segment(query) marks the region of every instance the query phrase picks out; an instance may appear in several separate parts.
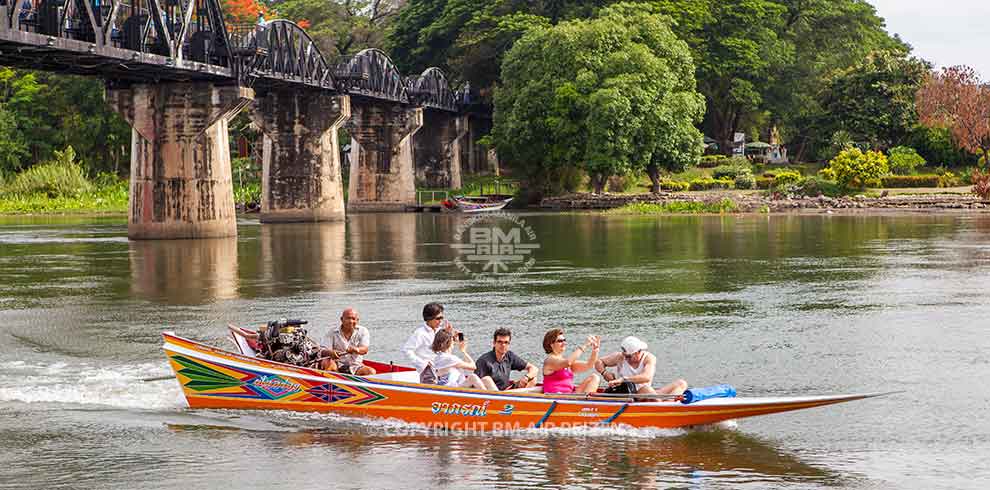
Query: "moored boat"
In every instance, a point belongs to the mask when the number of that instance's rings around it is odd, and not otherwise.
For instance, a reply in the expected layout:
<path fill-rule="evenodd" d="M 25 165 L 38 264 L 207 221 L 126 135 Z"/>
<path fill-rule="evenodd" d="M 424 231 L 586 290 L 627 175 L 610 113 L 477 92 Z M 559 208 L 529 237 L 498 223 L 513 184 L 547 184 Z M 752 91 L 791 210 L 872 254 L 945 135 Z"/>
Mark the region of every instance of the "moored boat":
<path fill-rule="evenodd" d="M 501 210 L 513 200 L 512 196 L 500 195 L 488 195 L 484 196 L 454 196 L 442 202 L 442 209 L 446 211 L 451 211 L 469 213 L 492 212 Z"/>
<path fill-rule="evenodd" d="M 671 428 L 710 424 L 728 420 L 822 406 L 883 395 L 879 393 L 825 396 L 712 398 L 689 404 L 674 400 L 637 401 L 631 398 L 611 398 L 592 395 L 548 395 L 523 389 L 498 392 L 420 384 L 415 370 L 392 364 L 365 362 L 378 370 L 378 374 L 364 377 L 287 365 L 213 347 L 165 332 L 163 348 L 190 408 L 211 409 L 268 409 L 338 413 L 351 416 L 389 418 L 444 429 L 481 431 L 604 425 L 625 425 L 640 428 Z M 242 352 L 250 347 L 234 333 L 234 338 Z"/>

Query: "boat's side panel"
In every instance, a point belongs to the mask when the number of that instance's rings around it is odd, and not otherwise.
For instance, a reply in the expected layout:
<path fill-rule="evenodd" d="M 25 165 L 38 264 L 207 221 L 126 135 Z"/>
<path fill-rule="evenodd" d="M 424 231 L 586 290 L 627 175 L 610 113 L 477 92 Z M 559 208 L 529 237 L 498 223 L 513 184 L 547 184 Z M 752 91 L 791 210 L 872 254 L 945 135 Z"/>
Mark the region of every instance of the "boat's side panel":
<path fill-rule="evenodd" d="M 675 402 L 640 403 L 632 404 L 611 400 L 558 397 L 554 399 L 537 394 L 515 394 L 451 388 L 432 387 L 293 367 L 230 353 L 166 334 L 164 349 L 191 408 L 248 409 L 280 409 L 298 411 L 332 412 L 358 416 L 390 418 L 437 427 L 468 430 L 491 430 L 536 427 L 567 427 L 604 424 L 622 424 L 638 427 L 670 428 L 714 423 L 726 420 L 807 408 L 863 398 L 868 395 L 795 399 L 769 399 L 743 403 L 738 400 L 719 402 L 712 400 L 696 405 L 685 405 Z"/>

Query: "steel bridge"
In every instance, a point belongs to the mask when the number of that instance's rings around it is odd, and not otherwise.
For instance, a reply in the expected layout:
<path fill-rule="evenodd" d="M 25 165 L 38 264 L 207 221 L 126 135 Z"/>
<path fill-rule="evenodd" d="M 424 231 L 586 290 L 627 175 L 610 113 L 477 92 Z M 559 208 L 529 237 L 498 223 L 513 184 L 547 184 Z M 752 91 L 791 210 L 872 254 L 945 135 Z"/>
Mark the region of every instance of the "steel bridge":
<path fill-rule="evenodd" d="M 415 203 L 415 180 L 431 186 L 460 187 L 462 155 L 479 155 L 474 142 L 491 116 L 469 109 L 469 89 L 453 90 L 442 70 L 432 67 L 417 75 L 404 76 L 382 50 L 367 49 L 347 58 L 327 59 L 304 29 L 289 20 L 261 21 L 252 25 L 226 25 L 221 0 L 0 0 L 0 65 L 102 78 L 107 81 L 107 103 L 132 125 L 129 237 L 141 239 L 228 236 L 236 234 L 226 122 L 249 106 L 251 118 L 264 134 L 265 148 L 261 221 L 341 220 L 344 212 L 338 130 L 347 127 L 351 136 L 349 210 L 387 210 Z"/>

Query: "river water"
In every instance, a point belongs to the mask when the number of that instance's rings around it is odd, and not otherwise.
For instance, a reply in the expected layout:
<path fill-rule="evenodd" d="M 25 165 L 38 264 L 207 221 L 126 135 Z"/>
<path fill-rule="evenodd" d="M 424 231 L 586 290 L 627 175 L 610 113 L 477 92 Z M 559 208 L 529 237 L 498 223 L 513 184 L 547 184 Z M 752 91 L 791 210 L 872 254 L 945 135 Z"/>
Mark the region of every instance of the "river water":
<path fill-rule="evenodd" d="M 237 239 L 130 242 L 123 218 L 0 218 L 0 488 L 333 488 L 337 489 L 506 488 L 986 488 L 990 483 L 990 341 L 990 218 L 965 215 L 622 217 L 593 214 L 517 214 L 537 245 L 530 268 L 497 282 L 464 274 L 463 252 L 450 247 L 470 223 L 459 215 L 351 215 L 345 224 L 264 225 L 242 218 Z M 369 421 L 326 415 L 186 409 L 176 381 L 141 382 L 170 373 L 160 348 L 162 329 L 225 347 L 224 324 L 256 324 L 281 317 L 304 317 L 320 338 L 347 305 L 356 307 L 372 335 L 373 359 L 401 361 L 397 347 L 418 322 L 422 305 L 435 299 L 447 305 L 447 318 L 467 334 L 474 355 L 487 351 L 494 326 L 512 327 L 514 351 L 538 364 L 544 329 L 561 325 L 572 338 L 600 333 L 606 351 L 616 349 L 623 335 L 636 334 L 648 342 L 659 360 L 658 382 L 681 376 L 695 386 L 730 382 L 743 395 L 820 394 L 904 390 L 884 398 L 751 419 L 705 431 L 608 429 L 516 432 L 496 435 L 439 433 L 390 421 Z"/>

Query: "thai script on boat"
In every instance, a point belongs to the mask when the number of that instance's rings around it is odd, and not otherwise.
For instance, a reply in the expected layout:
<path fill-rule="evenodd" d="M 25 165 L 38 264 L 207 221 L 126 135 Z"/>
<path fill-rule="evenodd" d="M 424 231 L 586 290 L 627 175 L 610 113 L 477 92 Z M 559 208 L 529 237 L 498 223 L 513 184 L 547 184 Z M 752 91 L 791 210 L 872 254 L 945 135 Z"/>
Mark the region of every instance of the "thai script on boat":
<path fill-rule="evenodd" d="M 296 383 L 289 381 L 274 375 L 269 375 L 257 379 L 252 382 L 253 385 L 260 388 L 266 389 L 272 392 L 282 393 L 296 391 L 300 388 Z"/>
<path fill-rule="evenodd" d="M 441 402 L 432 402 L 431 409 L 433 414 L 458 415 L 470 417 L 483 417 L 487 415 L 487 409 L 490 401 L 486 401 L 481 404 L 465 404 Z"/>

